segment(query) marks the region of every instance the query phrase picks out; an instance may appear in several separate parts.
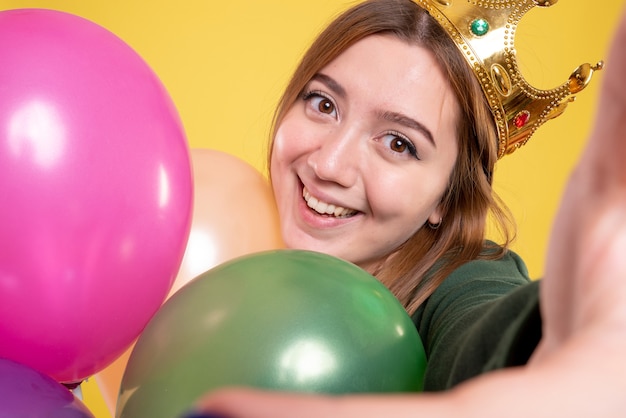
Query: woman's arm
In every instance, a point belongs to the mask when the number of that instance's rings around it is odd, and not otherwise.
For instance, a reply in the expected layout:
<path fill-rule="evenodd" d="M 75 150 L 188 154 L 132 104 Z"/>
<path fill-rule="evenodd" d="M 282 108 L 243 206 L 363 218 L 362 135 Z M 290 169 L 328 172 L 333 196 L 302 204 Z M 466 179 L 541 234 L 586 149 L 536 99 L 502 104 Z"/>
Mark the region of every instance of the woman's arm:
<path fill-rule="evenodd" d="M 447 390 L 466 380 L 491 370 L 526 364 L 541 338 L 541 320 L 539 310 L 539 282 L 531 282 L 527 275 L 526 267 L 521 259 L 510 250 L 505 256 L 497 260 L 476 260 L 466 263 L 450 274 L 428 299 L 412 316 L 424 344 L 428 360 L 424 381 L 424 391 Z"/>

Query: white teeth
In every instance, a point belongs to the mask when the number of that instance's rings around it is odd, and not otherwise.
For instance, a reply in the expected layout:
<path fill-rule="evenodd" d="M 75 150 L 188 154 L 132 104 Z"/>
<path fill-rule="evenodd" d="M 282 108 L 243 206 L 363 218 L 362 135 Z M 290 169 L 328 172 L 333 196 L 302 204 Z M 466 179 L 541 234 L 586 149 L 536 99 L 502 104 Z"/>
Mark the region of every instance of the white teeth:
<path fill-rule="evenodd" d="M 354 215 L 357 211 L 320 201 L 316 198 L 310 195 L 306 188 L 303 188 L 303 196 L 306 202 L 307 202 L 307 206 L 319 213 L 327 215 L 331 215 L 342 218 L 347 217 Z"/>

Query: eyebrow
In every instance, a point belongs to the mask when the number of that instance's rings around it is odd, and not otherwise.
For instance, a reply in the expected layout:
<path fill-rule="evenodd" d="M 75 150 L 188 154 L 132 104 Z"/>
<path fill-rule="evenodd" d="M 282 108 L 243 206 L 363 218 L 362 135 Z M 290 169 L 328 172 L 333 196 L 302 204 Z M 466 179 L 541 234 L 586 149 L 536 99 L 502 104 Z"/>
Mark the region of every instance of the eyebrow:
<path fill-rule="evenodd" d="M 433 136 L 431 132 L 425 125 L 420 122 L 401 113 L 389 111 L 384 111 L 379 114 L 378 117 L 385 120 L 397 123 L 406 127 L 410 129 L 416 130 L 422 133 L 431 144 L 436 148 L 436 144 Z"/>
<path fill-rule="evenodd" d="M 321 73 L 316 73 L 310 80 L 315 80 L 320 82 L 324 84 L 337 95 L 343 98 L 347 96 L 346 90 L 335 80 L 329 76 Z"/>
<path fill-rule="evenodd" d="M 390 111 L 382 111 L 377 114 L 380 119 L 400 124 L 410 129 L 416 130 L 423 134 L 430 143 L 436 148 L 436 144 L 432 133 L 425 125 L 420 122 L 401 113 Z M 311 79 L 322 83 L 340 97 L 345 98 L 347 95 L 346 91 L 343 86 L 331 77 L 322 73 L 316 73 Z"/>

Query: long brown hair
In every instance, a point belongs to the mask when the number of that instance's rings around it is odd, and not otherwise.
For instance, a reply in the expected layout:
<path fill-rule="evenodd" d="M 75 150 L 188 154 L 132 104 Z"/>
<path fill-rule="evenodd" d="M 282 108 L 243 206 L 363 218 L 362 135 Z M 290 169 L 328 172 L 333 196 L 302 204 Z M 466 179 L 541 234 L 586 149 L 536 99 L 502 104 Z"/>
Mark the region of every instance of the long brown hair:
<path fill-rule="evenodd" d="M 426 11 L 410 0 L 368 0 L 347 10 L 332 22 L 317 38 L 306 53 L 294 73 L 278 105 L 273 121 L 272 140 L 287 111 L 294 105 L 302 91 L 314 75 L 354 43 L 372 34 L 390 34 L 406 42 L 427 48 L 433 53 L 452 87 L 461 109 L 457 130 L 459 150 L 457 160 L 450 177 L 448 187 L 441 201 L 444 215 L 439 228 L 422 227 L 381 265 L 375 276 L 390 289 L 411 314 L 455 268 L 472 259 L 501 257 L 511 240 L 512 222 L 508 211 L 492 191 L 492 175 L 497 156 L 497 135 L 492 117 L 481 88 L 467 63 L 449 36 Z M 503 237 L 502 245 L 485 250 L 485 230 L 490 210 Z M 272 147 L 270 143 L 270 160 Z"/>

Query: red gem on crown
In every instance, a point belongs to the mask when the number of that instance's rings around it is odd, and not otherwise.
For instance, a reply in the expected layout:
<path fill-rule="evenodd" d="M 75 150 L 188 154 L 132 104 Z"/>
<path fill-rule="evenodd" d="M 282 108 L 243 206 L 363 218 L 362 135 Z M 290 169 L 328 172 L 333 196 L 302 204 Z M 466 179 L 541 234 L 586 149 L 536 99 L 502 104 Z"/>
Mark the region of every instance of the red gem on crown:
<path fill-rule="evenodd" d="M 529 112 L 525 110 L 520 112 L 515 116 L 513 122 L 517 128 L 521 128 L 526 125 L 530 118 L 530 112 Z"/>

